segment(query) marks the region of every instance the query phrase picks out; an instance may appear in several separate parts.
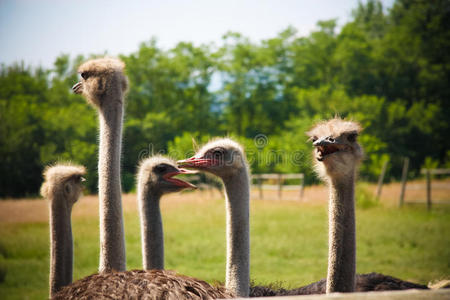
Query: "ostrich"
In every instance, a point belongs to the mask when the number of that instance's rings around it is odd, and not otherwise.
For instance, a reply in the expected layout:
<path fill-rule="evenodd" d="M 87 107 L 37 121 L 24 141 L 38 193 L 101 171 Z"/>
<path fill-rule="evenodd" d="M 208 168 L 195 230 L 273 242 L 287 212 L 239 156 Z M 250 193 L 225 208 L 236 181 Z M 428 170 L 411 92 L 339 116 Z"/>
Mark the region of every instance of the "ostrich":
<path fill-rule="evenodd" d="M 179 191 L 186 188 L 197 188 L 190 183 L 171 177 L 181 174 L 196 173 L 183 169 L 178 169 L 174 161 L 162 156 L 155 156 L 145 159 L 140 163 L 137 180 L 138 202 L 140 214 L 143 266 L 144 270 L 159 269 L 164 269 L 164 248 L 163 229 L 160 208 L 160 199 L 163 194 Z"/>
<path fill-rule="evenodd" d="M 227 289 L 239 297 L 249 297 L 250 281 L 249 275 L 250 261 L 249 210 L 249 182 L 250 177 L 248 164 L 242 147 L 234 141 L 227 138 L 210 141 L 204 146 L 191 158 L 178 162 L 180 167 L 194 168 L 203 171 L 209 172 L 221 178 L 224 184 L 226 192 L 226 218 L 227 240 L 226 283 Z"/>
<path fill-rule="evenodd" d="M 315 167 L 317 172 L 329 185 L 330 194 L 329 203 L 329 242 L 328 265 L 326 292 L 354 292 L 356 285 L 356 248 L 355 225 L 355 202 L 354 197 L 355 179 L 359 163 L 363 157 L 363 150 L 357 142 L 357 137 L 362 128 L 358 123 L 337 119 L 333 119 L 329 121 L 317 124 L 308 134 L 312 140 L 315 147 Z"/>
<path fill-rule="evenodd" d="M 214 287 L 204 281 L 178 274 L 173 271 L 153 269 L 154 270 L 134 270 L 119 272 L 113 271 L 90 275 L 71 284 L 60 290 L 52 299 L 142 299 L 204 299 L 231 298 L 235 296 L 221 287 Z M 141 213 L 144 264 L 144 268 L 163 267 L 163 240 L 161 219 L 159 207 L 159 198 L 165 193 L 178 191 L 182 189 L 194 186 L 187 182 L 172 177 L 176 175 L 191 172 L 177 168 L 173 160 L 158 156 L 144 160 L 140 165 L 138 176 L 138 194 Z"/>
<path fill-rule="evenodd" d="M 427 287 L 382 274 L 374 273 L 356 275 L 356 247 L 355 224 L 355 205 L 354 192 L 358 166 L 363 157 L 363 150 L 356 140 L 362 128 L 358 123 L 335 118 L 328 121 L 320 122 L 311 130 L 307 133 L 310 137 L 315 147 L 314 155 L 315 159 L 315 168 L 320 177 L 328 183 L 330 192 L 329 201 L 329 246 L 327 279 L 314 284 L 317 289 L 322 289 L 326 283 L 326 293 L 363 291 L 412 289 L 410 288 L 426 289 Z"/>
<path fill-rule="evenodd" d="M 71 213 L 73 204 L 77 201 L 82 191 L 82 187 L 81 182 L 84 181 L 85 168 L 81 166 L 77 166 L 68 164 L 59 164 L 54 166 L 50 166 L 46 168 L 43 174 L 45 180 L 41 188 L 41 195 L 49 200 L 50 234 L 51 249 L 50 264 L 50 274 L 49 278 L 50 288 L 50 298 L 62 288 L 72 282 L 73 264 L 73 244 L 71 224 Z"/>
<path fill-rule="evenodd" d="M 98 171 L 99 175 L 99 204 L 100 226 L 100 261 L 99 268 L 100 272 L 114 270 L 123 272 L 126 268 L 125 244 L 122 205 L 121 198 L 120 161 L 124 98 L 127 88 L 127 79 L 123 72 L 125 64 L 119 60 L 111 58 L 101 58 L 88 61 L 81 65 L 78 70 L 81 75 L 81 81 L 75 84 L 72 89 L 75 93 L 83 95 L 92 106 L 98 110 L 100 127 L 100 137 Z"/>
<path fill-rule="evenodd" d="M 252 294 L 256 296 L 270 296 L 318 294 L 337 292 L 357 292 L 415 289 L 427 289 L 426 286 L 417 284 L 379 273 L 355 274 L 356 270 L 355 210 L 354 195 L 354 188 L 358 165 L 363 157 L 363 150 L 357 141 L 357 137 L 361 130 L 361 126 L 357 123 L 336 118 L 328 121 L 318 123 L 308 134 L 316 148 L 314 152 L 315 162 L 315 168 L 320 177 L 328 183 L 330 188 L 329 211 L 329 247 L 328 270 L 327 278 L 305 286 L 291 290 L 279 289 L 273 289 L 269 287 L 257 286 L 252 287 Z"/>

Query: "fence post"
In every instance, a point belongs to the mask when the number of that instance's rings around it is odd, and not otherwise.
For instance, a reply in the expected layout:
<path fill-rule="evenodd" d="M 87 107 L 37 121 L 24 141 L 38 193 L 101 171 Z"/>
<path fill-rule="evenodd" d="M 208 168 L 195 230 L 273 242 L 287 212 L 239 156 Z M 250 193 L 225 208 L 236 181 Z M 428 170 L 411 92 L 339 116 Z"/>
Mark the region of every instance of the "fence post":
<path fill-rule="evenodd" d="M 431 196 L 431 178 L 430 169 L 426 169 L 426 178 L 427 196 L 427 209 L 430 210 L 431 210 L 432 201 Z"/>
<path fill-rule="evenodd" d="M 258 180 L 259 194 L 259 198 L 262 199 L 263 199 L 262 181 L 263 180 L 261 175 L 258 175 Z"/>
<path fill-rule="evenodd" d="M 404 203 L 404 199 L 406 186 L 407 176 L 409 165 L 409 158 L 407 157 L 405 157 L 403 166 L 402 175 L 401 192 L 400 197 L 400 201 L 399 206 L 402 207 Z"/>
<path fill-rule="evenodd" d="M 388 160 L 387 160 L 385 161 L 384 161 L 381 172 L 379 178 L 377 186 L 376 195 L 376 199 L 379 200 L 381 196 L 382 189 L 385 173 L 387 168 Z"/>
<path fill-rule="evenodd" d="M 300 188 L 299 195 L 301 201 L 303 199 L 304 185 L 304 174 L 301 175 L 303 175 L 301 179 Z"/>
<path fill-rule="evenodd" d="M 282 174 L 278 174 L 278 199 L 281 200 L 282 186 Z"/>

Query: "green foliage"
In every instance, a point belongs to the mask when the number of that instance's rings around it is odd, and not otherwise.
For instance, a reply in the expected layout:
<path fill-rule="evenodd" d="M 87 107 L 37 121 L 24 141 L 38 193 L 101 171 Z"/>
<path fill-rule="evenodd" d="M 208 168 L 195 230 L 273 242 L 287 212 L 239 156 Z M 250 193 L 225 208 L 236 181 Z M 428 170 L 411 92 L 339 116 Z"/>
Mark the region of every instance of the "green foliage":
<path fill-rule="evenodd" d="M 439 162 L 435 160 L 431 157 L 426 157 L 423 165 L 422 168 L 427 169 L 434 169 L 438 167 L 439 166 Z"/>
<path fill-rule="evenodd" d="M 127 172 L 122 175 L 122 182 L 123 192 L 126 193 L 132 192 L 136 192 L 135 180 L 135 176 L 131 173 L 130 173 Z"/>
<path fill-rule="evenodd" d="M 201 135 L 197 132 L 185 132 L 180 136 L 175 137 L 174 140 L 168 143 L 168 155 L 174 159 L 179 159 L 177 160 L 188 158 L 194 155 L 196 150 L 203 144 L 207 142 L 211 137 L 207 135 Z"/>
<path fill-rule="evenodd" d="M 231 135 L 244 143 L 253 172 L 305 172 L 307 182 L 314 182 L 310 158 L 311 147 L 303 134 L 316 121 L 337 115 L 359 121 L 365 129 L 360 138 L 366 153 L 360 176 L 368 180 L 376 180 L 384 160 L 389 159 L 388 178 L 400 178 L 403 157 L 410 157 L 411 176 L 417 176 L 427 157 L 438 165 L 449 164 L 450 141 L 447 137 L 449 132 L 450 100 L 450 9 L 448 0 L 428 1 L 397 0 L 387 14 L 380 1 L 370 0 L 365 3 L 360 2 L 353 12 L 353 19 L 337 31 L 336 20 L 319 21 L 316 30 L 304 37 L 298 37 L 296 29 L 291 27 L 266 40 L 254 42 L 238 33 L 230 32 L 223 36 L 223 46 L 215 47 L 182 42 L 170 49 L 160 49 L 155 39 L 142 43 L 136 52 L 120 56 L 125 63 L 130 85 L 126 103 L 123 150 L 123 186 L 125 191 L 132 190 L 137 162 L 151 153 L 169 152 L 177 159 L 192 151 L 192 136 L 202 143 L 210 137 Z M 39 68 L 34 70 L 21 64 L 0 67 L 0 197 L 29 195 L 38 193 L 43 166 L 56 161 L 69 160 L 86 165 L 89 171 L 88 189 L 95 193 L 97 182 L 97 127 L 96 112 L 85 103 L 81 96 L 71 94 L 70 87 L 77 81 L 76 68 L 84 59 L 81 55 L 72 59 L 67 55 L 60 55 L 50 70 Z M 267 139 L 265 146 L 255 145 L 255 139 L 263 134 Z"/>
<path fill-rule="evenodd" d="M 445 159 L 444 162 L 444 168 L 450 168 L 450 151 L 449 149 L 446 153 Z"/>

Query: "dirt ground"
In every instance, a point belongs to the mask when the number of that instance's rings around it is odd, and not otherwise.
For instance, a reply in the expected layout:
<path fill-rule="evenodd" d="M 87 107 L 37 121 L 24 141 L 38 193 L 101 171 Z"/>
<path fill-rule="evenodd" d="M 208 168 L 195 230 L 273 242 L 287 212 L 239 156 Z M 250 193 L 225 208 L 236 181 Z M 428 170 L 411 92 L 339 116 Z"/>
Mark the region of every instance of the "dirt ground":
<path fill-rule="evenodd" d="M 37 198 L 38 199 L 8 199 L 0 201 L 0 223 L 44 222 L 48 221 L 48 206 L 46 200 Z M 283 190 L 281 200 L 278 200 L 278 191 L 275 189 L 267 190 L 263 190 L 263 200 L 285 202 L 283 201 L 295 202 L 301 205 L 326 205 L 328 198 L 328 188 L 323 185 L 307 186 L 304 191 L 303 198 L 299 197 L 299 190 Z M 181 193 L 164 196 L 164 201 L 160 204 L 167 209 L 176 208 L 176 203 L 183 202 L 202 203 L 202 202 L 223 197 L 221 193 L 217 190 L 197 190 L 195 191 L 186 191 Z M 408 182 L 405 197 L 406 205 L 419 205 L 425 204 L 426 198 L 425 180 Z M 98 199 L 97 195 L 86 195 L 81 198 L 78 203 L 73 207 L 73 217 L 94 216 L 98 214 Z M 434 180 L 432 186 L 432 195 L 433 203 L 441 203 L 450 204 L 450 178 L 443 180 Z M 384 205 L 391 206 L 398 206 L 401 187 L 399 183 L 391 183 L 383 186 L 381 199 L 380 200 Z M 124 209 L 125 213 L 137 211 L 136 194 L 124 194 L 123 199 Z M 251 195 L 253 201 L 260 201 L 258 188 L 253 188 Z M 370 184 L 366 187 L 375 195 L 376 184 Z"/>

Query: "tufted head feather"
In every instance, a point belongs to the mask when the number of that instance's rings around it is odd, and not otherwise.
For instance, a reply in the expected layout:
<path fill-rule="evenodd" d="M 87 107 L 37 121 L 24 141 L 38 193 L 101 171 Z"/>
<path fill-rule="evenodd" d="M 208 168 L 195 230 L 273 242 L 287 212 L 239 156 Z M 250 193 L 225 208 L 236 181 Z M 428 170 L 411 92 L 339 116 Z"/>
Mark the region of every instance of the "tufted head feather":
<path fill-rule="evenodd" d="M 82 190 L 81 182 L 85 180 L 83 177 L 86 173 L 85 167 L 68 163 L 63 163 L 51 166 L 47 166 L 43 172 L 44 180 L 40 191 L 42 196 L 51 200 L 58 198 L 54 196 L 64 193 L 65 196 L 72 196 L 74 203 L 79 196 Z"/>
<path fill-rule="evenodd" d="M 80 74 L 84 72 L 91 72 L 97 75 L 108 74 L 116 72 L 124 72 L 125 64 L 120 60 L 115 58 L 109 57 L 100 58 L 94 59 L 87 61 L 79 66 L 78 71 Z"/>
<path fill-rule="evenodd" d="M 353 132 L 359 134 L 362 130 L 361 125 L 357 122 L 353 121 L 349 121 L 338 118 L 334 118 L 327 121 L 322 121 L 316 124 L 311 130 L 306 133 L 312 140 L 316 135 L 316 137 L 325 136 L 330 136 L 337 137 L 345 133 Z"/>

